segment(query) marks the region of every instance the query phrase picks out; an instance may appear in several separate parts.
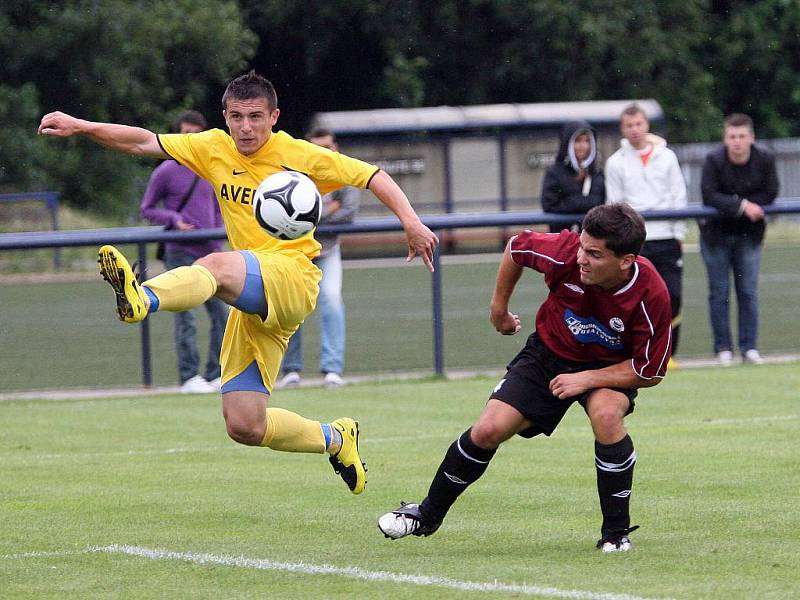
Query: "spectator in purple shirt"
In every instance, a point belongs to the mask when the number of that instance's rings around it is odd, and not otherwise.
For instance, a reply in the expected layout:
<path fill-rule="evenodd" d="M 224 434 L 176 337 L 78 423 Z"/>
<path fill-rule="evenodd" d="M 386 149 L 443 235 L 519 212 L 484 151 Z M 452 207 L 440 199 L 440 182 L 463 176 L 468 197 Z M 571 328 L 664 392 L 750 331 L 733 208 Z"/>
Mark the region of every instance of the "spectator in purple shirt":
<path fill-rule="evenodd" d="M 211 185 L 174 160 L 165 160 L 153 171 L 140 206 L 142 217 L 155 224 L 163 225 L 167 228 L 183 231 L 221 227 L 223 223 L 215 195 Z M 175 337 L 178 371 L 182 393 L 216 393 L 220 387 L 220 349 L 228 310 L 227 305 L 213 296 L 205 305 L 211 324 L 208 354 L 204 375 L 199 374 L 200 358 L 197 345 L 196 310 L 175 313 Z M 213 252 L 220 251 L 222 240 L 188 242 L 166 242 L 164 250 L 164 262 L 167 269 L 190 265 L 199 258 Z M 172 129 L 176 133 L 196 133 L 207 129 L 206 119 L 197 111 L 186 111 L 178 117 Z"/>

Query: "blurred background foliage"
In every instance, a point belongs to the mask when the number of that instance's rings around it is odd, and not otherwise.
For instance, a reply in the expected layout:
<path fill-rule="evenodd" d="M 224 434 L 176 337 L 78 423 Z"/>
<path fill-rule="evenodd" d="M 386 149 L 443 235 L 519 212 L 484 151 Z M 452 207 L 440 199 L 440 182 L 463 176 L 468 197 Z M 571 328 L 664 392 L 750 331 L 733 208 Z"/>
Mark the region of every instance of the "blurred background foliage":
<path fill-rule="evenodd" d="M 76 0 L 44 3 L 18 0 L 0 5 L 0 192 L 56 189 L 68 205 L 117 218 L 133 214 L 154 162 L 116 155 L 80 139 L 44 140 L 34 134 L 44 113 L 58 109 L 87 119 L 135 124 L 164 132 L 177 112 L 190 107 L 203 111 L 213 126 L 223 127 L 220 100 L 226 81 L 252 67 L 275 82 L 282 112 L 279 127 L 300 137 L 316 111 L 490 103 L 655 98 L 665 109 L 671 143 L 718 140 L 722 115 L 738 110 L 755 118 L 759 138 L 800 136 L 800 2 L 793 0 L 644 0 L 632 4 L 607 0 L 443 0 L 433 3 L 416 0 L 177 0 L 167 3 L 154 0 Z"/>

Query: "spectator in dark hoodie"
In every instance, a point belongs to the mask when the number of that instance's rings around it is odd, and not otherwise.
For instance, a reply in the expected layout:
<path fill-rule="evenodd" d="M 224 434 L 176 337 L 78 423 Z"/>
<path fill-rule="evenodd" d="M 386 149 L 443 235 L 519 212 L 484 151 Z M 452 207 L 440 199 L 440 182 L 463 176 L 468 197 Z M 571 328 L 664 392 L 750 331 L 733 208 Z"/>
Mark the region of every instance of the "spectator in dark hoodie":
<path fill-rule="evenodd" d="M 559 150 L 554 164 L 547 169 L 544 179 L 541 196 L 541 204 L 544 212 L 579 215 L 574 223 L 567 225 L 562 224 L 550 226 L 550 232 L 558 232 L 566 228 L 578 232 L 582 218 L 589 209 L 605 203 L 605 193 L 604 174 L 597 161 L 598 156 L 595 130 L 586 121 L 573 121 L 566 124 L 562 130 Z"/>

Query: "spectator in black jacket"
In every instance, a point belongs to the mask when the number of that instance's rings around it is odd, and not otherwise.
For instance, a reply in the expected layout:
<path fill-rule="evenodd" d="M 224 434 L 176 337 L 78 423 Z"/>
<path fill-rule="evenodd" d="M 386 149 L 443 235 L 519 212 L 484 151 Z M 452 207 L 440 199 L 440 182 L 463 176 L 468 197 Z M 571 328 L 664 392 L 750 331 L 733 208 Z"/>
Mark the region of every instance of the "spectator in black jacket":
<path fill-rule="evenodd" d="M 574 231 L 580 231 L 580 222 L 587 211 L 605 202 L 605 188 L 603 171 L 597 163 L 598 154 L 595 131 L 586 121 L 574 121 L 566 123 L 562 131 L 559 150 L 554 164 L 547 169 L 544 179 L 541 195 L 541 204 L 544 212 L 579 215 L 574 223 L 567 225 L 550 225 L 550 232 L 558 232 L 566 228 Z"/>
<path fill-rule="evenodd" d="M 703 167 L 701 184 L 703 204 L 717 209 L 719 216 L 700 220 L 700 233 L 701 251 L 708 275 L 710 320 L 714 339 L 714 350 L 722 366 L 730 366 L 734 360 L 729 321 L 729 272 L 733 272 L 738 308 L 739 348 L 744 362 L 758 364 L 763 361 L 757 348 L 758 320 L 758 302 L 757 298 L 761 248 L 766 228 L 763 207 L 773 203 L 779 187 L 774 156 L 768 150 L 756 145 L 752 119 L 745 114 L 732 114 L 725 119 L 723 145 L 708 154 Z"/>

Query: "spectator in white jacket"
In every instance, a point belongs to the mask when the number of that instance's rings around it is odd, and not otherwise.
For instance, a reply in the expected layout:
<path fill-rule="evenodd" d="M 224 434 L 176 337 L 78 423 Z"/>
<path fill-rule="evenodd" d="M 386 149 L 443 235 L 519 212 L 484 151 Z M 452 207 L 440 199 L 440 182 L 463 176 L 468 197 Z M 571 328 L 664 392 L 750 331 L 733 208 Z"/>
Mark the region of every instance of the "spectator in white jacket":
<path fill-rule="evenodd" d="M 620 148 L 606 161 L 605 170 L 606 203 L 626 202 L 638 211 L 681 209 L 687 206 L 686 185 L 676 155 L 667 146 L 665 139 L 650 133 L 650 123 L 642 108 L 636 104 L 632 104 L 623 111 L 620 118 L 620 126 L 622 137 Z M 646 222 L 647 236 L 641 255 L 649 259 L 667 284 L 671 302 L 673 335 L 672 346 L 673 356 L 677 351 L 681 318 L 683 261 L 682 256 L 682 244 L 686 231 L 686 222 L 682 220 L 652 220 Z M 676 363 L 670 358 L 670 366 L 675 367 Z"/>

